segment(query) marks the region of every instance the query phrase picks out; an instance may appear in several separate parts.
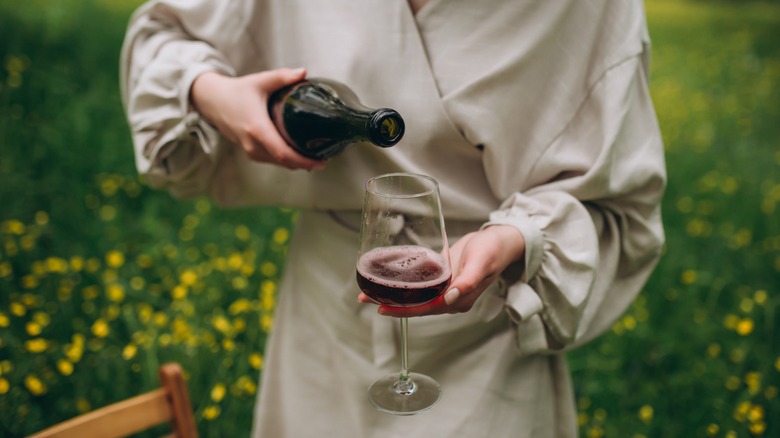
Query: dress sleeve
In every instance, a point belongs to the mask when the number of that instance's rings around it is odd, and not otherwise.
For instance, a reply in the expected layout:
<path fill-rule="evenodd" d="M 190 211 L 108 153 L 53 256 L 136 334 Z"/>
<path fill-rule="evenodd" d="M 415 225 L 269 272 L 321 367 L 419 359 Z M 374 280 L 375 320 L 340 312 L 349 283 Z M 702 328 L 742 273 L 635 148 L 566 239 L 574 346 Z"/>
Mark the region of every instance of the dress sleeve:
<path fill-rule="evenodd" d="M 235 59 L 230 59 L 224 53 L 239 52 L 240 34 L 243 4 L 252 2 L 217 2 L 205 0 L 161 0 L 146 3 L 134 13 L 129 23 L 121 53 L 120 68 L 120 83 L 123 100 L 133 139 L 137 170 L 155 187 L 169 189 L 177 198 L 198 195 L 206 190 L 220 151 L 221 138 L 215 129 L 203 120 L 190 104 L 189 95 L 192 82 L 201 74 L 209 70 L 235 76 Z"/>
<path fill-rule="evenodd" d="M 658 260 L 664 240 L 660 204 L 666 180 L 662 140 L 648 91 L 646 57 L 636 56 L 609 68 L 593 87 L 574 117 L 559 136 L 548 146 L 537 161 L 531 174 L 541 182 L 522 192 L 516 192 L 507 199 L 484 226 L 507 224 L 517 227 L 526 239 L 526 251 L 519 275 L 508 283 L 505 307 L 517 329 L 517 344 L 520 354 L 560 351 L 580 344 L 607 330 L 625 310 L 640 291 Z"/>

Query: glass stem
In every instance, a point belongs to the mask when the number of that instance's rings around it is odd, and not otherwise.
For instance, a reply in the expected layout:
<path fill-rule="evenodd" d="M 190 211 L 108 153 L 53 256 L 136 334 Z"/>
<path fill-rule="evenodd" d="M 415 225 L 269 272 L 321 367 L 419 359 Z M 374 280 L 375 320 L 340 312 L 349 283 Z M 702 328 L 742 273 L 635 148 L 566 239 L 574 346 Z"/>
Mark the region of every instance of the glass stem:
<path fill-rule="evenodd" d="M 408 357 L 408 345 L 407 341 L 408 337 L 408 319 L 404 317 L 400 319 L 401 352 L 401 370 L 398 382 L 395 385 L 395 390 L 400 394 L 407 395 L 412 394 L 415 390 L 415 385 L 409 376 Z"/>

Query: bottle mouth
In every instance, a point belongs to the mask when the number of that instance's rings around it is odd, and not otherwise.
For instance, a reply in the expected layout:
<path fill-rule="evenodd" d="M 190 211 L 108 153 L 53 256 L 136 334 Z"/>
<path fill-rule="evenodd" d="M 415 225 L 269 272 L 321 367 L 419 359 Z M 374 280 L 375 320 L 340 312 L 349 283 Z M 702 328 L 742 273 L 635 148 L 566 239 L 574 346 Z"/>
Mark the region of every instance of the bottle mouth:
<path fill-rule="evenodd" d="M 389 147 L 398 143 L 404 135 L 405 129 L 405 124 L 402 117 L 397 111 L 387 108 L 382 108 L 372 112 L 369 122 L 369 128 L 370 140 L 374 143 L 382 147 Z"/>

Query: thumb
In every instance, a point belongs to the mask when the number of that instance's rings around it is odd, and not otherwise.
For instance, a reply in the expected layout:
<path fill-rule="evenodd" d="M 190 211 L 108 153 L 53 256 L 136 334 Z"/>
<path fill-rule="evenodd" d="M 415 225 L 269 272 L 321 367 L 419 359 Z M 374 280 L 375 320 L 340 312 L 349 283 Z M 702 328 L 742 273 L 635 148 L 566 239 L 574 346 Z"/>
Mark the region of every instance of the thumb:
<path fill-rule="evenodd" d="M 263 88 L 272 92 L 289 85 L 302 81 L 306 76 L 306 68 L 297 68 L 293 69 L 287 68 L 279 68 L 281 69 L 270 70 L 262 73 L 260 78 L 259 78 Z"/>

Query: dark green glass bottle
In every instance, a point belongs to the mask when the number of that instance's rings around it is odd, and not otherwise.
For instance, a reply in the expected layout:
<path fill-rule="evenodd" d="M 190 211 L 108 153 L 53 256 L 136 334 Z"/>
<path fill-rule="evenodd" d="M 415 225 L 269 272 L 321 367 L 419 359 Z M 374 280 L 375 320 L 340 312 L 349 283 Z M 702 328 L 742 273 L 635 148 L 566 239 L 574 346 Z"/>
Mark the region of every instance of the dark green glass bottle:
<path fill-rule="evenodd" d="M 402 117 L 395 110 L 387 108 L 371 109 L 362 105 L 354 92 L 345 85 L 329 79 L 315 79 L 311 78 L 281 89 L 274 93 L 269 100 L 269 113 L 277 128 L 287 143 L 299 153 L 310 158 L 323 159 L 333 157 L 341 152 L 350 144 L 365 141 L 384 148 L 393 146 L 403 137 L 405 125 Z"/>

